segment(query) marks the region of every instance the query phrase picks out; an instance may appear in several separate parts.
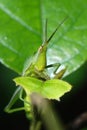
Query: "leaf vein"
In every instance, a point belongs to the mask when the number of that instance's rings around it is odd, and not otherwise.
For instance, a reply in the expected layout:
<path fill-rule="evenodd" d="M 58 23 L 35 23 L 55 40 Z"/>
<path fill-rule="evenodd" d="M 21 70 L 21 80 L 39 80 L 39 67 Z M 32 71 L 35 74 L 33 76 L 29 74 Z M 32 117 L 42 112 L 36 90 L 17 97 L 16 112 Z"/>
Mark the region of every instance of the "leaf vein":
<path fill-rule="evenodd" d="M 10 17 L 19 23 L 27 29 L 32 32 L 36 34 L 36 35 L 40 35 L 39 34 L 36 30 L 35 32 L 35 29 L 34 29 L 27 24 L 21 19 L 17 16 L 15 15 L 8 9 L 2 4 L 0 2 L 0 9 L 10 16 Z"/>
<path fill-rule="evenodd" d="M 1 44 L 6 48 L 7 48 L 11 51 L 18 55 L 22 55 L 19 53 L 20 52 L 16 50 L 12 47 L 7 44 L 2 40 L 0 38 L 0 44 Z"/>

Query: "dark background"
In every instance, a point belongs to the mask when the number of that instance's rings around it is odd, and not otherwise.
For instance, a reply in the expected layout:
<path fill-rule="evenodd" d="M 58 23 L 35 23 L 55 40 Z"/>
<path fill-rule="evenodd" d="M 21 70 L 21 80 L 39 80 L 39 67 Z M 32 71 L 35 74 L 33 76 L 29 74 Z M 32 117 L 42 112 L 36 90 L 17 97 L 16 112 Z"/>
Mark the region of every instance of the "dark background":
<path fill-rule="evenodd" d="M 53 101 L 52 100 L 53 104 L 54 110 L 59 114 L 62 120 L 66 125 L 77 117 L 84 112 L 86 112 L 87 110 L 87 63 L 84 64 L 84 65 L 75 72 L 70 75 L 63 80 L 66 80 L 73 85 L 73 87 L 71 91 L 63 96 L 61 99 L 61 102 Z M 30 122 L 26 119 L 25 113 L 24 111 L 18 112 L 12 114 L 8 114 L 4 112 L 4 108 L 8 103 L 13 93 L 16 88 L 15 84 L 12 80 L 13 78 L 17 76 L 17 74 L 13 71 L 5 67 L 1 64 L 0 65 L 0 129 L 2 128 L 3 130 L 7 129 L 12 130 L 20 130 L 18 129 L 24 130 L 28 130 Z M 22 105 L 23 105 L 21 101 L 20 103 Z"/>

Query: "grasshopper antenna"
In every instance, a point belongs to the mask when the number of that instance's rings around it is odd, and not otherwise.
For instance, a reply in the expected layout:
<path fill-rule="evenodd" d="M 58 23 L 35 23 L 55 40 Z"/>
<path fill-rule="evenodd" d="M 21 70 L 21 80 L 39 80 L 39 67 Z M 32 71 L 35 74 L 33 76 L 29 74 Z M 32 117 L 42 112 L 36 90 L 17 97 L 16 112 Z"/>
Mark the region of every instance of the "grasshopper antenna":
<path fill-rule="evenodd" d="M 68 16 L 63 19 L 62 22 L 57 26 L 57 28 L 54 30 L 54 32 L 51 34 L 51 36 L 48 38 L 48 40 L 47 39 L 45 39 L 46 40 L 46 43 L 49 43 L 49 41 L 50 41 L 56 32 L 60 27 L 67 20 Z M 46 26 L 47 26 L 47 23 L 46 23 Z M 47 27 L 46 28 L 47 28 Z M 46 29 L 47 30 L 47 29 Z M 47 33 L 47 32 L 46 33 Z M 46 35 L 47 35 L 47 34 Z"/>
<path fill-rule="evenodd" d="M 44 43 L 48 42 L 47 41 L 47 20 L 46 18 L 45 25 L 44 36 Z"/>

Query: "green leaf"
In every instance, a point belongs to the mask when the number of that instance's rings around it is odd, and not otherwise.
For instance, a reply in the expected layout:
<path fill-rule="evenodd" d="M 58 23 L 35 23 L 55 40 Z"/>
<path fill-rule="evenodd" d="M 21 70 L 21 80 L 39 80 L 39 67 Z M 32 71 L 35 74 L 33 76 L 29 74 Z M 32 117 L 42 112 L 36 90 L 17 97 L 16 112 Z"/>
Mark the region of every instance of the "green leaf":
<path fill-rule="evenodd" d="M 42 95 L 44 98 L 53 99 L 60 100 L 58 99 L 66 93 L 66 92 L 70 91 L 72 87 L 71 86 L 71 85 L 64 81 L 56 79 L 46 80 L 48 81 L 42 81 L 38 79 L 30 77 L 17 77 L 19 78 L 15 78 L 14 80 L 16 83 L 16 85 L 18 85 L 22 86 L 25 91 L 27 95 L 29 95 L 34 92 L 36 92 Z"/>
<path fill-rule="evenodd" d="M 0 0 L 0 61 L 6 66 L 21 74 L 27 59 L 30 58 L 41 44 L 42 35 L 43 35 L 42 29 L 44 26 L 44 22 L 47 17 L 48 21 L 48 36 L 49 36 L 60 22 L 67 16 L 69 16 L 68 20 L 62 25 L 50 43 L 48 49 L 47 56 L 48 60 L 48 64 L 50 63 L 59 62 L 69 67 L 67 69 L 66 75 L 69 74 L 74 71 L 84 63 L 87 59 L 87 10 L 86 8 L 87 2 L 86 0 L 80 1 L 76 0 L 74 1 L 66 0 L 68 1 L 62 0 L 56 0 L 52 1 L 44 0 L 39 1 L 19 0 L 11 1 L 13 0 Z"/>
<path fill-rule="evenodd" d="M 21 73 L 23 69 L 25 61 L 37 50 L 39 43 L 41 43 L 41 34 L 40 17 L 40 13 L 39 9 L 40 5 L 39 5 L 40 3 L 36 1 L 32 2 L 28 0 L 22 0 L 16 1 L 18 0 L 13 1 L 9 0 L 0 0 L 0 37 L 0 61 L 5 65 L 19 73 Z"/>

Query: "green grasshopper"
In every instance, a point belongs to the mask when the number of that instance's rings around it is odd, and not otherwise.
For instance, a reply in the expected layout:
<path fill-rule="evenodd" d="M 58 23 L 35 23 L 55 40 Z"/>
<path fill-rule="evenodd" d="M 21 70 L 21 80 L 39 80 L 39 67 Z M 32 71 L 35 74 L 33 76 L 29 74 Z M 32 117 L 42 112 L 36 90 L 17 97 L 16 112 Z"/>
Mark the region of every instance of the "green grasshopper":
<path fill-rule="evenodd" d="M 15 112 L 17 111 L 24 110 L 28 112 L 32 111 L 31 110 L 31 103 L 29 97 L 31 93 L 36 92 L 42 95 L 44 98 L 53 99 L 59 100 L 59 98 L 71 89 L 71 85 L 64 81 L 60 80 L 60 79 L 63 75 L 65 72 L 66 68 L 62 69 L 59 73 L 57 73 L 58 67 L 61 65 L 58 63 L 47 65 L 47 55 L 46 57 L 47 47 L 49 42 L 52 38 L 58 29 L 64 22 L 67 19 L 65 18 L 58 26 L 47 40 L 47 21 L 46 19 L 45 30 L 45 38 L 44 42 L 39 48 L 37 52 L 33 57 L 28 67 L 24 71 L 22 76 L 20 77 L 15 78 L 14 80 L 16 83 L 16 85 L 20 85 L 19 86 L 13 95 L 9 103 L 5 108 L 5 111 L 9 113 Z M 14 104 L 19 98 L 23 101 L 24 101 L 24 105 L 23 107 L 11 109 Z M 46 70 L 51 67 L 55 67 L 54 73 L 54 77 L 52 79 L 49 75 Z M 29 116 L 29 113 L 28 114 Z"/>

